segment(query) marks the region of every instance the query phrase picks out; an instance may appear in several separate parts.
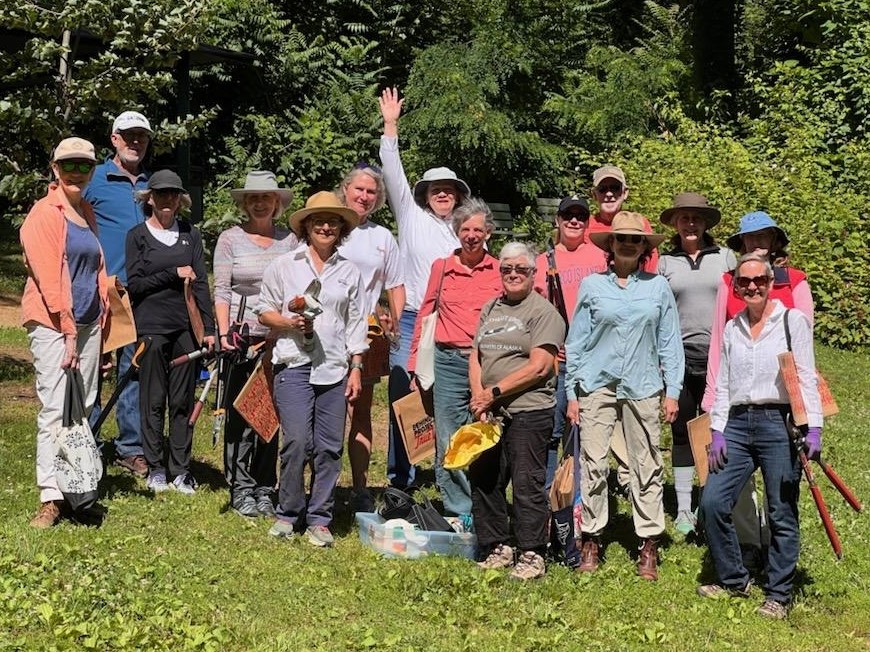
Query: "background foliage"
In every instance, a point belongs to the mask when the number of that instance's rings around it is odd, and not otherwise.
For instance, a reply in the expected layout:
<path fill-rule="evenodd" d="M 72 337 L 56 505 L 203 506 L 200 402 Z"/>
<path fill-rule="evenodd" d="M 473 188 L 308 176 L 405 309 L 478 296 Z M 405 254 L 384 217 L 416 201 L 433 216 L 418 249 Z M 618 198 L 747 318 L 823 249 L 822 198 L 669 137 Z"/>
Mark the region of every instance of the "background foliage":
<path fill-rule="evenodd" d="M 228 194 L 252 167 L 272 169 L 296 193 L 296 206 L 313 190 L 333 186 L 354 162 L 375 160 L 381 127 L 375 98 L 382 87 L 396 84 L 407 98 L 400 133 L 406 168 L 412 180 L 429 166 L 449 164 L 489 201 L 510 203 L 528 231 L 544 235 L 548 230 L 535 224 L 534 199 L 587 189 L 593 167 L 611 161 L 625 165 L 632 188 L 631 207 L 654 217 L 680 190 L 698 189 L 725 210 L 720 241 L 746 211 L 766 208 L 792 237 L 792 262 L 809 274 L 817 305 L 817 336 L 843 348 L 870 345 L 867 305 L 870 298 L 870 255 L 862 237 L 870 178 L 870 145 L 865 127 L 870 109 L 870 0 L 754 0 L 717 4 L 734 23 L 735 47 L 732 82 L 718 87 L 700 83 L 698 71 L 712 64 L 693 38 L 711 17 L 710 3 L 631 0 L 470 0 L 446 5 L 429 0 L 328 0 L 313 5 L 282 0 L 71 0 L 65 3 L 1 0 L 0 27 L 27 36 L 0 61 L 0 213 L 16 222 L 44 189 L 48 152 L 60 137 L 77 132 L 104 147 L 111 116 L 127 108 L 140 108 L 160 126 L 151 167 L 171 164 L 179 142 L 188 142 L 205 194 L 204 232 L 211 238 L 239 218 Z M 177 116 L 177 63 L 182 52 L 210 44 L 252 55 L 252 61 L 212 63 L 193 69 L 190 111 Z M 63 40 L 64 29 L 85 29 L 102 40 L 103 48 L 92 53 Z"/>

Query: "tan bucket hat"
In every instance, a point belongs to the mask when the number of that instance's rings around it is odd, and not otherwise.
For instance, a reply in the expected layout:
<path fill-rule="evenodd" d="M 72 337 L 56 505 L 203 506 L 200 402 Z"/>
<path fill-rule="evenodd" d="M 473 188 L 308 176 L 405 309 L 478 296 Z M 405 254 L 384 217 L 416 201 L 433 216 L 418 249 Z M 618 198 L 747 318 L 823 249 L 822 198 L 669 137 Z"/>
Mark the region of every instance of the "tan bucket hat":
<path fill-rule="evenodd" d="M 294 212 L 289 219 L 289 225 L 291 229 L 297 236 L 301 236 L 301 225 L 305 218 L 312 214 L 323 213 L 338 216 L 352 229 L 358 226 L 360 219 L 354 210 L 342 205 L 340 199 L 331 191 L 320 191 L 310 196 L 306 202 L 305 207 Z"/>
<path fill-rule="evenodd" d="M 662 234 L 650 233 L 645 231 L 644 218 L 640 213 L 625 211 L 620 211 L 613 218 L 611 231 L 594 232 L 589 235 L 590 240 L 600 248 L 608 252 L 611 252 L 611 235 L 616 234 L 633 234 L 645 236 L 646 241 L 646 251 L 650 252 L 665 240 L 667 236 Z"/>

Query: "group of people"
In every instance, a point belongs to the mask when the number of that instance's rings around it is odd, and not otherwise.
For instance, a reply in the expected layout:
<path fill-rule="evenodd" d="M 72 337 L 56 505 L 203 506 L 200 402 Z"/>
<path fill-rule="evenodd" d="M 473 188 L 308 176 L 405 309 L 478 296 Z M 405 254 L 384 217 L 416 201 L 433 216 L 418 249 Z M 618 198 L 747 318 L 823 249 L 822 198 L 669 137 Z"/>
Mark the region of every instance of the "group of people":
<path fill-rule="evenodd" d="M 232 195 L 243 221 L 219 235 L 214 254 L 214 310 L 208 285 L 204 249 L 197 229 L 178 217 L 191 200 L 178 175 L 165 169 L 150 174 L 141 166 L 153 133 L 144 115 L 125 111 L 112 124 L 114 155 L 99 165 L 91 142 L 68 137 L 53 152 L 50 192 L 33 207 L 20 231 L 29 275 L 22 303 L 42 406 L 38 419 L 37 472 L 41 506 L 31 525 L 48 528 L 58 521 L 63 498 L 52 475 L 52 431 L 60 421 L 65 368 L 80 370 L 88 411 L 97 403 L 110 274 L 130 292 L 140 344 L 119 350 L 117 372 L 137 363 L 140 379 L 127 385 L 118 404 L 117 464 L 144 478 L 153 492 L 197 490 L 190 468 L 196 365 L 170 365 L 170 360 L 200 348 L 238 353 L 227 375 L 224 461 L 232 508 L 243 517 L 274 516 L 270 535 L 286 538 L 304 534 L 314 546 L 331 546 L 335 494 L 347 428 L 355 511 L 373 511 L 368 475 L 371 450 L 373 386 L 387 373 L 390 403 L 416 390 L 432 403 L 436 433 L 435 473 L 445 512 L 477 534 L 482 568 L 509 568 L 517 580 L 544 576 L 549 517 L 546 495 L 569 424 L 579 425 L 582 510 L 580 572 L 596 572 L 602 560 L 608 513 L 609 457 L 614 454 L 639 540 L 636 572 L 647 580 L 658 578 L 658 544 L 665 529 L 660 421 L 671 423 L 677 531 L 687 535 L 698 527 L 698 511 L 692 507 L 693 464 L 686 423 L 706 410 L 711 413 L 710 475 L 699 509 L 720 583 L 700 586 L 701 596 L 748 595 L 750 583 L 735 529 L 753 470 L 761 466 L 769 509 L 770 559 L 762 615 L 781 618 L 787 612 L 798 555 L 797 503 L 800 470 L 789 430 L 789 400 L 777 366 L 777 353 L 794 351 L 810 423 L 803 444 L 812 456 L 821 450 L 821 415 L 812 351 L 812 298 L 804 275 L 788 265 L 786 233 L 764 212 L 749 213 L 723 249 L 710 234 L 722 215 L 699 193 L 681 193 L 660 220 L 677 231 L 665 252 L 657 251 L 667 236 L 654 233 L 647 218 L 622 208 L 630 192 L 622 169 L 608 164 L 594 171 L 592 193 L 598 212 L 580 194 L 564 198 L 559 205 L 550 252 L 539 254 L 526 243 L 508 242 L 495 258 L 486 246 L 494 227 L 491 211 L 450 168 L 432 168 L 412 187 L 402 166 L 397 133 L 404 100 L 390 87 L 379 96 L 383 122 L 379 167 L 362 162 L 353 167 L 334 190 L 315 193 L 281 225 L 293 197 L 269 171 L 252 171 Z M 281 428 L 280 440 L 255 431 L 231 404 L 258 363 L 243 351 L 260 351 Z M 463 471 L 443 468 L 452 433 L 473 419 L 501 421 L 502 437 Z M 390 409 L 387 479 L 396 488 L 414 487 L 417 470 L 408 460 L 394 414 Z M 415 375 L 430 318 L 434 319 L 434 381 L 430 387 Z M 399 237 L 368 219 L 387 202 L 395 217 Z M 513 497 L 513 536 L 506 496 L 510 484 Z M 168 405 L 168 447 L 162 434 Z"/>

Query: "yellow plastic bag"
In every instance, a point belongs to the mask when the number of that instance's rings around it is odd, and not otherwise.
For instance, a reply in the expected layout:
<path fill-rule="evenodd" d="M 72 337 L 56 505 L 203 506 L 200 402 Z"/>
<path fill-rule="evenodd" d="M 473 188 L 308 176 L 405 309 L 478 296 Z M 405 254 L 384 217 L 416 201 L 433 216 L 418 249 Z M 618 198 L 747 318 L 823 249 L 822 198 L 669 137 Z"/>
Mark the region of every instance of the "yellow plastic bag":
<path fill-rule="evenodd" d="M 478 422 L 461 426 L 451 437 L 450 444 L 444 458 L 443 467 L 449 470 L 456 470 L 465 469 L 484 452 L 497 444 L 501 436 L 501 426 L 496 422 Z"/>

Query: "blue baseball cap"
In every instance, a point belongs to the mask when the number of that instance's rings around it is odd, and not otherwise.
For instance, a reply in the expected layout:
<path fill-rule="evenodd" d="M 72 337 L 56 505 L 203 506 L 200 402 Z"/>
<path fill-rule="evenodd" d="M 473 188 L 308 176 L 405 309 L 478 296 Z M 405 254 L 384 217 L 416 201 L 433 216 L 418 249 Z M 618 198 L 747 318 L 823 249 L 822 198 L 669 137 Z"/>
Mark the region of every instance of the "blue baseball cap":
<path fill-rule="evenodd" d="M 743 235 L 760 231 L 771 228 L 776 231 L 783 247 L 785 247 L 790 241 L 787 235 L 767 213 L 762 211 L 757 211 L 746 214 L 741 218 L 738 232 L 734 234 L 727 239 L 727 244 L 732 250 L 737 251 L 741 250 L 742 238 Z"/>

